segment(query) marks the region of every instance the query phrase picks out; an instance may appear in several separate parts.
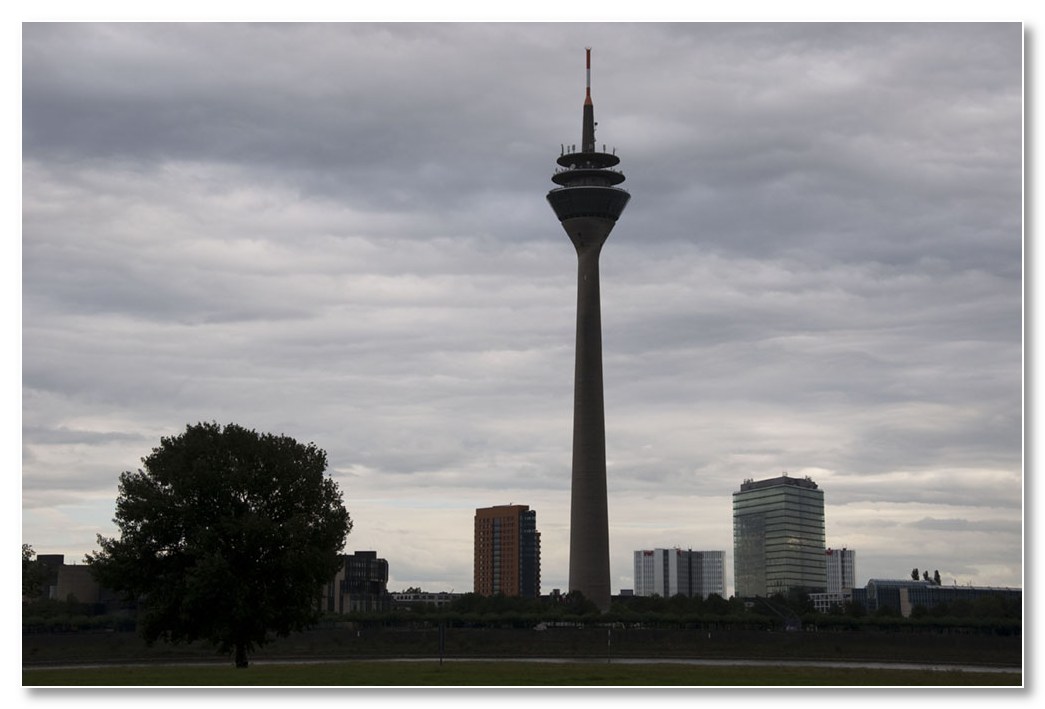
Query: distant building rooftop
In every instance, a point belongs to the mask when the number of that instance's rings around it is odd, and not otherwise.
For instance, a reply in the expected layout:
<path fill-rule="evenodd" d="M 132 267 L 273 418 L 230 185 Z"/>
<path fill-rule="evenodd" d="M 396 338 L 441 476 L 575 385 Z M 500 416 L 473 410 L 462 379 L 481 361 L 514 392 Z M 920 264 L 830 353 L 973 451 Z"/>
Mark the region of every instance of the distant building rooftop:
<path fill-rule="evenodd" d="M 744 481 L 741 486 L 740 490 L 745 491 L 765 488 L 783 485 L 787 485 L 812 489 L 818 489 L 817 485 L 810 477 L 799 478 L 783 475 L 778 477 L 756 481 L 749 479 Z"/>

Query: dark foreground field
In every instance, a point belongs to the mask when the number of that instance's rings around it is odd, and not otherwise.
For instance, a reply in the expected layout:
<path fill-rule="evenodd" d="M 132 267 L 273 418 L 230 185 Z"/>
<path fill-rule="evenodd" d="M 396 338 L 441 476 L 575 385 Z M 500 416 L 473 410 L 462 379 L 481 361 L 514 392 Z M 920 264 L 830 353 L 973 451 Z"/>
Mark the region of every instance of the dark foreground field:
<path fill-rule="evenodd" d="M 448 628 L 440 654 L 438 629 L 372 629 L 328 628 L 299 633 L 272 642 L 251 656 L 252 667 L 237 671 L 207 644 L 146 646 L 134 633 L 23 634 L 23 684 L 183 685 L 187 684 L 344 685 L 397 686 L 430 685 L 656 685 L 717 686 L 740 685 L 985 685 L 1022 683 L 1020 673 L 905 672 L 836 668 L 754 667 L 705 667 L 683 664 L 638 666 L 622 663 L 623 659 L 676 659 L 786 662 L 874 662 L 1019 668 L 1023 659 L 1020 636 L 894 632 L 828 632 L 704 631 L 680 629 L 615 629 L 589 628 L 530 629 Z M 208 663 L 224 660 L 229 666 L 144 667 L 62 670 L 42 668 L 81 664 L 125 664 Z M 590 663 L 496 663 L 462 661 L 499 658 L 581 658 Z M 442 654 L 446 662 L 403 663 L 408 659 L 437 658 Z M 357 662 L 390 659 L 400 662 Z"/>
<path fill-rule="evenodd" d="M 579 662 L 494 661 L 480 662 L 463 660 L 402 662 L 359 660 L 310 664 L 258 664 L 238 670 L 230 666 L 181 666 L 68 668 L 23 670 L 23 686 L 328 686 L 650 686 L 970 686 L 1020 686 L 1020 673 L 805 667 L 696 666 L 678 663 L 634 664 Z"/>

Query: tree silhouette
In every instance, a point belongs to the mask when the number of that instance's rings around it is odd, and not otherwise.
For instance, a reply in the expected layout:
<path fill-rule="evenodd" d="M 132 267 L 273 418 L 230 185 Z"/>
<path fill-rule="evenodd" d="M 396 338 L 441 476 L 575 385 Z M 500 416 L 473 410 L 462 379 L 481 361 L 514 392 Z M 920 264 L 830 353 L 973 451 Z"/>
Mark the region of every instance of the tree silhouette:
<path fill-rule="evenodd" d="M 86 559 L 100 583 L 139 600 L 139 626 L 149 644 L 160 638 L 169 642 L 209 640 L 226 653 L 234 650 L 236 667 L 247 667 L 247 652 L 268 641 L 270 632 L 284 636 L 309 625 L 317 617 L 319 588 L 334 576 L 351 522 L 336 483 L 324 475 L 327 455 L 313 444 L 303 445 L 288 437 L 257 433 L 232 424 L 203 423 L 188 427 L 182 435 L 166 438 L 143 461 L 144 470 L 121 473 L 114 521 L 120 529 L 120 538 L 97 537 L 101 550 Z"/>
<path fill-rule="evenodd" d="M 31 545 L 22 543 L 22 594 L 27 600 L 41 595 L 45 572 Z"/>

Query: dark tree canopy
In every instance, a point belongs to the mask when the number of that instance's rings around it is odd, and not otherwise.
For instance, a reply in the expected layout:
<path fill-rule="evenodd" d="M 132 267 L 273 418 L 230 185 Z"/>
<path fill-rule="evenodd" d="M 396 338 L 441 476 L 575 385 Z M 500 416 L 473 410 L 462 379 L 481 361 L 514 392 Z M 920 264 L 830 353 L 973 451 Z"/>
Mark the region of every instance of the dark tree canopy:
<path fill-rule="evenodd" d="M 289 437 L 257 433 L 232 424 L 203 423 L 188 427 L 182 435 L 164 438 L 143 462 L 144 470 L 121 473 L 114 521 L 120 530 L 120 538 L 97 537 L 101 550 L 87 559 L 100 583 L 139 599 L 139 625 L 146 640 L 191 641 L 202 639 L 216 643 L 222 652 L 236 651 L 236 666 L 247 666 L 247 652 L 268 641 L 270 632 L 284 636 L 315 621 L 319 590 L 336 574 L 340 553 L 352 524 L 336 483 L 325 475 L 327 455 L 313 444 L 303 445 Z"/>
<path fill-rule="evenodd" d="M 41 595 L 44 578 L 45 574 L 40 561 L 36 558 L 36 554 L 31 545 L 22 543 L 22 594 L 24 598 L 30 599 Z"/>

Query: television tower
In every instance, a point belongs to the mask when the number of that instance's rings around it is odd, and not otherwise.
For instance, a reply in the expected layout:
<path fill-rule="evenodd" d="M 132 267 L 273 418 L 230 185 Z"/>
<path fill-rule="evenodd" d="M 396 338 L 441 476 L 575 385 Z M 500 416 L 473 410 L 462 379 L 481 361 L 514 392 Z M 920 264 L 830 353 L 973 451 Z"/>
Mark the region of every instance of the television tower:
<path fill-rule="evenodd" d="M 563 146 L 552 181 L 559 186 L 548 192 L 547 199 L 575 248 L 578 258 L 578 274 L 570 533 L 569 591 L 579 591 L 604 611 L 610 608 L 610 584 L 604 410 L 599 275 L 599 254 L 604 243 L 630 198 L 627 192 L 616 186 L 626 179 L 620 171 L 611 169 L 620 162 L 616 154 L 596 151 L 594 118 L 590 84 L 591 68 L 591 48 L 586 48 L 586 94 L 584 100 L 580 151 L 574 146 Z"/>

